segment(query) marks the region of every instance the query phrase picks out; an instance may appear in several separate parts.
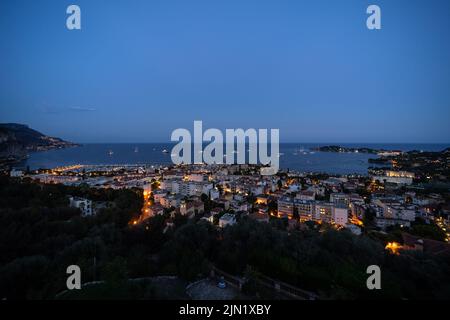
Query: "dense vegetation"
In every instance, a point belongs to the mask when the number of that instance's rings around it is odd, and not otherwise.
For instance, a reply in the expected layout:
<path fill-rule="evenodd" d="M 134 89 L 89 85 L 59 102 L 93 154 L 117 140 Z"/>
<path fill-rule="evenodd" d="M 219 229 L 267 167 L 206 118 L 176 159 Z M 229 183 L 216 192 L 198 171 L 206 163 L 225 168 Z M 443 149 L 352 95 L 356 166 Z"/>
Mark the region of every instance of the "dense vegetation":
<path fill-rule="evenodd" d="M 417 253 L 388 254 L 379 240 L 364 236 L 357 237 L 348 232 L 316 227 L 312 224 L 304 230 L 286 231 L 285 224 L 276 219 L 269 224 L 259 223 L 243 218 L 237 225 L 220 230 L 206 222 L 179 216 L 173 218 L 174 228 L 167 229 L 167 216 L 157 216 L 137 226 L 130 226 L 129 222 L 139 214 L 143 199 L 140 190 L 91 189 L 85 186 L 67 187 L 60 185 L 40 185 L 30 182 L 19 182 L 6 177 L 0 177 L 0 297 L 10 299 L 35 298 L 52 299 L 65 288 L 67 266 L 73 264 L 81 266 L 83 283 L 104 279 L 104 287 L 85 290 L 87 298 L 183 298 L 182 293 L 161 295 L 153 284 L 130 283 L 128 279 L 155 277 L 159 275 L 176 275 L 187 282 L 206 276 L 212 264 L 234 275 L 262 274 L 317 293 L 324 298 L 450 298 L 450 262 L 448 258 L 440 258 Z M 68 208 L 68 194 L 88 197 L 93 200 L 112 202 L 113 206 L 103 209 L 94 217 L 82 218 L 78 210 Z M 366 289 L 366 267 L 373 264 L 380 265 L 382 272 L 382 290 L 370 291 Z"/>

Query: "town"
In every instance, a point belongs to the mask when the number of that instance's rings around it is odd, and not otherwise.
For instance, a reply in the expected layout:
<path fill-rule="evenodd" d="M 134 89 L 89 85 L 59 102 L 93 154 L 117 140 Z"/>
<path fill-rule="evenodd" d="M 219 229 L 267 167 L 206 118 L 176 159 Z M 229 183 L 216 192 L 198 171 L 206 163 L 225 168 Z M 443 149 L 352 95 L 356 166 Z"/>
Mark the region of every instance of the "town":
<path fill-rule="evenodd" d="M 309 223 L 319 228 L 323 223 L 338 229 L 347 229 L 357 236 L 364 232 L 374 232 L 384 234 L 395 229 L 407 231 L 420 230 L 437 231 L 429 241 L 440 240 L 448 242 L 450 238 L 448 197 L 432 190 L 425 190 L 414 183 L 416 178 L 413 172 L 390 169 L 372 171 L 369 176 L 355 175 L 335 175 L 311 173 L 304 173 L 282 170 L 277 175 L 269 176 L 260 175 L 261 165 L 221 165 L 195 164 L 189 165 L 155 166 L 129 165 L 77 165 L 46 170 L 39 170 L 28 173 L 13 169 L 10 173 L 11 177 L 28 178 L 40 183 L 76 186 L 85 185 L 92 188 L 133 189 L 141 190 L 144 200 L 142 210 L 129 224 L 134 225 L 144 224 L 146 220 L 152 217 L 162 215 L 166 216 L 166 228 L 173 226 L 173 219 L 177 214 L 192 219 L 206 221 L 220 228 L 235 224 L 244 218 L 266 223 L 273 219 L 284 221 L 287 229 L 305 228 Z M 70 197 L 70 204 L 80 209 L 83 216 L 93 215 L 107 204 L 94 202 L 90 199 Z M 415 240 L 423 242 L 420 236 L 425 234 L 418 233 Z"/>

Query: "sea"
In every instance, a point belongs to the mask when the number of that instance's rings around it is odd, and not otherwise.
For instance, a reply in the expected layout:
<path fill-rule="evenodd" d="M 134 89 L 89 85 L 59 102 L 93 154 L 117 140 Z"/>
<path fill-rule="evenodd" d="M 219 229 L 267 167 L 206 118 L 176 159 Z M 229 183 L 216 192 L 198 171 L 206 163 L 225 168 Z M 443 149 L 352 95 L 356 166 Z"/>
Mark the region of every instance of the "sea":
<path fill-rule="evenodd" d="M 86 165 L 121 165 L 128 164 L 151 165 L 171 165 L 171 151 L 174 145 L 170 143 L 102 143 L 100 144 L 83 144 L 78 147 L 31 153 L 28 159 L 20 164 L 24 167 L 28 166 L 31 170 L 40 169 L 48 169 L 63 166 L 79 164 Z M 347 147 L 365 147 L 377 149 L 408 151 L 412 150 L 431 151 L 441 151 L 450 146 L 450 144 L 403 144 L 361 143 L 357 144 L 341 143 L 280 143 L 280 168 L 303 172 L 317 172 L 333 174 L 357 174 L 366 175 L 368 167 L 375 164 L 369 164 L 368 159 L 378 157 L 373 154 L 351 153 L 315 152 L 313 148 L 329 145 L 337 145 Z"/>

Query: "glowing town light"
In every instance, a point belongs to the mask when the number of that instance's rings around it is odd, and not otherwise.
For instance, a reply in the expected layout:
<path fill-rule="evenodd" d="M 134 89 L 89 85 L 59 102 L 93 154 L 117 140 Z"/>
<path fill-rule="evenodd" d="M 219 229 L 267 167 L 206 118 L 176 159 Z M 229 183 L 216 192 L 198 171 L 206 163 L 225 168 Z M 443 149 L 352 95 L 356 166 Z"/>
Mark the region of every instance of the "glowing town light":
<path fill-rule="evenodd" d="M 386 245 L 385 249 L 389 251 L 393 254 L 399 255 L 399 250 L 403 248 L 402 247 L 399 243 L 395 242 L 390 242 Z"/>

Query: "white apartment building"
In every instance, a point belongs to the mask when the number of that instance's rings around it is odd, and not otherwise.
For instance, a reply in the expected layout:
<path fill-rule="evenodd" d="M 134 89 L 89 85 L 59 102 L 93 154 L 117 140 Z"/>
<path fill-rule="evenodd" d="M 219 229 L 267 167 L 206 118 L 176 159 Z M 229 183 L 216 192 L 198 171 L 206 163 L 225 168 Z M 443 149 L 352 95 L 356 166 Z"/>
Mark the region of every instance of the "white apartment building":
<path fill-rule="evenodd" d="M 10 177 L 23 177 L 24 175 L 24 171 L 19 169 L 13 168 L 10 172 Z"/>
<path fill-rule="evenodd" d="M 190 174 L 187 176 L 187 180 L 191 182 L 208 182 L 209 178 L 208 175 L 201 173 L 192 173 L 194 174 Z"/>
<path fill-rule="evenodd" d="M 212 189 L 209 191 L 209 195 L 211 200 L 215 200 L 219 198 L 220 196 L 220 191 L 217 189 Z"/>
<path fill-rule="evenodd" d="M 306 190 L 304 191 L 300 191 L 300 192 L 296 194 L 296 199 L 302 200 L 313 201 L 315 200 L 315 193 L 314 191 L 310 191 Z"/>
<path fill-rule="evenodd" d="M 232 225 L 234 225 L 236 222 L 236 216 L 233 214 L 225 213 L 219 220 L 219 227 L 224 228 L 227 226 Z"/>
<path fill-rule="evenodd" d="M 378 227 L 384 229 L 390 226 L 399 225 L 409 227 L 411 223 L 415 220 L 416 216 L 416 207 L 413 205 L 406 205 L 399 202 L 394 202 L 389 200 L 377 199 L 372 202 L 372 207 L 376 213 L 375 222 Z"/>
<path fill-rule="evenodd" d="M 93 215 L 92 201 L 88 199 L 84 198 L 74 197 L 71 196 L 69 199 L 69 203 L 70 207 L 72 207 L 80 209 L 82 216 L 89 216 Z"/>
<path fill-rule="evenodd" d="M 174 195 L 167 195 L 160 198 L 160 204 L 165 208 L 175 207 L 175 208 L 179 206 L 181 202 L 182 198 L 182 197 Z"/>
<path fill-rule="evenodd" d="M 333 207 L 332 216 L 332 222 L 333 222 L 338 225 L 343 226 L 344 226 L 347 224 L 348 220 L 348 210 L 347 206 L 343 205 L 343 206 L 338 205 Z"/>

